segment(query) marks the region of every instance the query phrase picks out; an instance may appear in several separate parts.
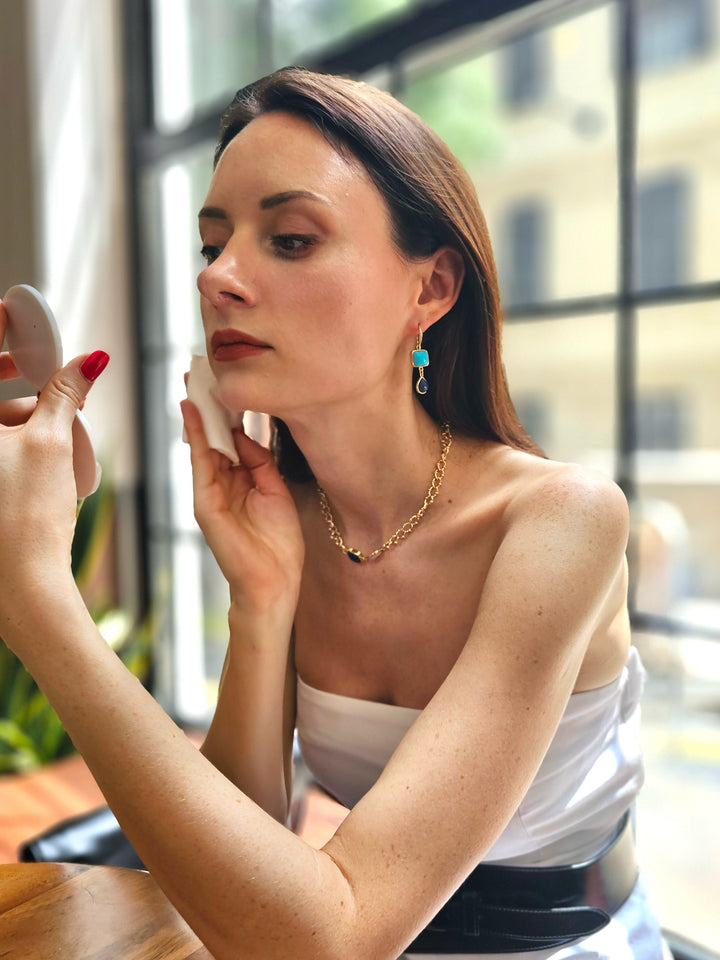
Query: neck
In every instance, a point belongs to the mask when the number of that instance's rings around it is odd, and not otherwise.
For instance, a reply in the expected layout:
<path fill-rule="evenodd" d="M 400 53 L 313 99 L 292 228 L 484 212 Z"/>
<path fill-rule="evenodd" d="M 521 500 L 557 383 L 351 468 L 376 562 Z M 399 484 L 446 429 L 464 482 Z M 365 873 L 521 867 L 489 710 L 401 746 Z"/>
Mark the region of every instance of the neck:
<path fill-rule="evenodd" d="M 322 424 L 287 423 L 295 440 L 305 456 L 319 485 L 325 492 L 336 526 L 346 543 L 356 545 L 366 554 L 379 546 L 422 506 L 427 494 L 441 452 L 440 429 L 417 402 L 411 402 L 407 416 L 399 415 L 398 410 L 364 411 L 361 416 L 326 418 Z"/>

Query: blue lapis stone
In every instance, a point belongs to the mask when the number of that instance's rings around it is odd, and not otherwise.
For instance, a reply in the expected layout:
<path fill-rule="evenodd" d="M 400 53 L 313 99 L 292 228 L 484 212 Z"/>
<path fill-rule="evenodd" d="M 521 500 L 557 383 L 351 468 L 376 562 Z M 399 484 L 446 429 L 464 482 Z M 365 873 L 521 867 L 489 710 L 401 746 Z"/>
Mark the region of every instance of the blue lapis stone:
<path fill-rule="evenodd" d="M 412 351 L 412 363 L 414 367 L 424 367 L 429 366 L 429 358 L 427 350 L 423 349 L 417 349 Z"/>
<path fill-rule="evenodd" d="M 425 377 L 420 377 L 417 382 L 416 387 L 416 392 L 421 395 L 427 394 L 428 390 L 428 383 Z"/>
<path fill-rule="evenodd" d="M 362 557 L 360 556 L 358 551 L 351 549 L 347 550 L 347 555 L 350 560 L 356 563 L 362 563 Z"/>

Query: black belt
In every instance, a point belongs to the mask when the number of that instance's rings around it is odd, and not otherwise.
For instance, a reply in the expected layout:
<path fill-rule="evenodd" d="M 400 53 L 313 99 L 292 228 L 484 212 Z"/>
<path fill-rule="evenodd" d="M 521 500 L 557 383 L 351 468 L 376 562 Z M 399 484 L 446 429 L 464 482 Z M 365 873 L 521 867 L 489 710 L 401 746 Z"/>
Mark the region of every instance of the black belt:
<path fill-rule="evenodd" d="M 533 867 L 480 864 L 414 942 L 406 948 L 406 953 L 511 953 L 559 947 L 601 930 L 633 891 L 638 875 L 632 828 L 628 811 L 621 820 L 615 833 L 604 849 L 593 859 L 569 866 Z"/>

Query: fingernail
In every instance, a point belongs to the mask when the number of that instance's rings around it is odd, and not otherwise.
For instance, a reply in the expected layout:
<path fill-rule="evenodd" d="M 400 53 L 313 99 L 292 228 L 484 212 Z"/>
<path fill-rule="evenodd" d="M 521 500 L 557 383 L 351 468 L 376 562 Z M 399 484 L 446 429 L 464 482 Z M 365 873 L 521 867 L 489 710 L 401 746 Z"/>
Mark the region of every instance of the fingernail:
<path fill-rule="evenodd" d="M 105 368 L 109 360 L 109 356 L 105 351 L 97 350 L 88 356 L 83 362 L 80 367 L 81 372 L 86 379 L 91 383 L 95 381 Z"/>

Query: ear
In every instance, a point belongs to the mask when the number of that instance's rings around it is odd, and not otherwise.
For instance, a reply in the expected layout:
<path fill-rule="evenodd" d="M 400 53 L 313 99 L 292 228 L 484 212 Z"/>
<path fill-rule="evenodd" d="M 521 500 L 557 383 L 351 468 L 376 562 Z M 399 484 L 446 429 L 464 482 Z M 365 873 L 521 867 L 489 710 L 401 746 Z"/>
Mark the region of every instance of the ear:
<path fill-rule="evenodd" d="M 465 265 L 461 254 L 453 247 L 445 246 L 440 248 L 422 264 L 422 286 L 417 302 L 418 311 L 421 315 L 421 326 L 425 329 L 446 314 L 454 305 L 458 298 L 465 274 Z"/>

